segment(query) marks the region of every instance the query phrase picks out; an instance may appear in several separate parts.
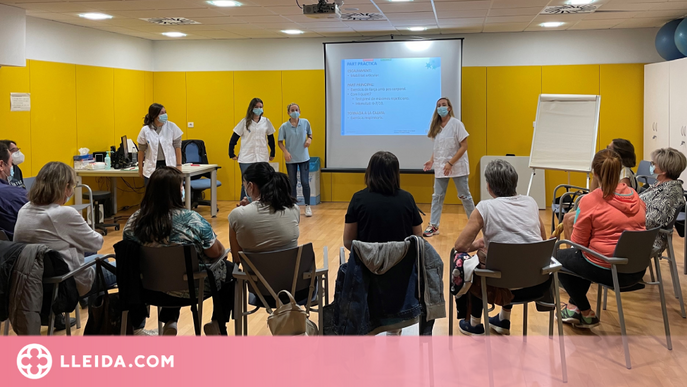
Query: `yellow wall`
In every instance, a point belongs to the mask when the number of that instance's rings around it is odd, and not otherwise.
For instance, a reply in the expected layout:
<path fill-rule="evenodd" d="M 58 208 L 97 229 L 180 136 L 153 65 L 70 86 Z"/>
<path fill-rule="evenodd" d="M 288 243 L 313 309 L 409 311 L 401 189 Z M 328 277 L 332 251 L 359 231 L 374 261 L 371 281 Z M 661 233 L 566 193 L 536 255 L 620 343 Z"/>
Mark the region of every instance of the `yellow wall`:
<path fill-rule="evenodd" d="M 167 108 L 170 119 L 182 129 L 185 139 L 204 139 L 210 161 L 222 165 L 217 175 L 223 185 L 218 190 L 219 200 L 238 200 L 241 181 L 238 164 L 228 158 L 228 145 L 234 125 L 244 116 L 251 97 L 263 98 L 265 114 L 277 129 L 287 120 L 286 105 L 291 102 L 299 103 L 303 117 L 310 120 L 314 139 L 309 153 L 324 160 L 325 117 L 324 70 L 211 72 L 148 72 L 74 65 L 30 60 L 25 68 L 0 67 L 0 96 L 13 92 L 31 92 L 32 112 L 9 112 L 9 98 L 0 98 L 0 138 L 14 139 L 27 156 L 22 168 L 26 176 L 34 176 L 47 161 L 58 160 L 71 164 L 72 157 L 81 146 L 100 151 L 119 142 L 120 136 L 137 137 L 149 105 L 153 102 L 162 103 Z M 479 200 L 479 159 L 485 155 L 529 155 L 537 98 L 540 93 L 598 94 L 602 96 L 598 145 L 603 148 L 614 138 L 627 138 L 634 144 L 637 156 L 643 154 L 642 132 L 643 110 L 643 64 L 613 65 L 463 67 L 462 118 L 469 133 L 470 187 L 475 201 Z M 354 192 L 364 187 L 363 174 L 322 173 L 321 192 L 323 201 L 348 201 Z M 402 175 L 402 186 L 413 194 L 418 203 L 430 203 L 434 180 L 431 174 L 417 175 Z M 125 184 L 119 183 L 121 205 L 134 205 L 140 198 L 142 180 L 129 178 L 129 184 L 139 189 L 134 193 Z M 552 190 L 558 184 L 567 182 L 567 173 L 547 170 L 547 200 L 551 200 Z M 454 187 L 450 184 L 445 203 L 459 203 Z M 571 183 L 585 185 L 584 175 L 573 173 Z M 282 152 L 277 148 L 276 160 L 283 172 L 285 167 Z M 95 183 L 102 189 L 107 187 L 108 182 L 102 179 Z M 194 122 L 194 128 L 187 128 L 187 122 Z"/>

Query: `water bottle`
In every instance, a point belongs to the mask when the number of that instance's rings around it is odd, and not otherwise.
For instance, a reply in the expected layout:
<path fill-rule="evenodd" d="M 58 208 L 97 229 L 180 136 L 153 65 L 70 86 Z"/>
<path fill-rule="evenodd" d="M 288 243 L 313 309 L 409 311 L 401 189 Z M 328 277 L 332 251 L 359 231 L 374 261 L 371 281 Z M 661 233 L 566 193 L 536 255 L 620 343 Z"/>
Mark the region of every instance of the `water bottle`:
<path fill-rule="evenodd" d="M 111 162 L 110 151 L 107 151 L 106 157 L 105 157 L 104 161 L 105 165 L 105 169 L 107 170 L 111 169 Z"/>

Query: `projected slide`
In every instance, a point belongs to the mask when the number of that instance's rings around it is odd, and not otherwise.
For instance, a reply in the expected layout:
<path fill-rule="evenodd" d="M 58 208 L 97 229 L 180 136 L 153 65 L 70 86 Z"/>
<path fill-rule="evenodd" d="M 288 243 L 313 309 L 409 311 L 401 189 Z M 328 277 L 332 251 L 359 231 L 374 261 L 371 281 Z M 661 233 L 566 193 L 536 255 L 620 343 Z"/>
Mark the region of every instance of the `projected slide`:
<path fill-rule="evenodd" d="M 437 101 L 441 96 L 441 57 L 436 57 L 424 58 L 345 59 L 341 61 L 341 136 L 413 135 L 425 136 Z"/>

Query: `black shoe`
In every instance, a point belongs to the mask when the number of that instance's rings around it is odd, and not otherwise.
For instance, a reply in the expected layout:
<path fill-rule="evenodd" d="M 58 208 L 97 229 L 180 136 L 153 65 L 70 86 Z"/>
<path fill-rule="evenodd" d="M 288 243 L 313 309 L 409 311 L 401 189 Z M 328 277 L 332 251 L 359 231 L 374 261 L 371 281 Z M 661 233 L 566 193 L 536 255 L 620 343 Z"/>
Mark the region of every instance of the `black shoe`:
<path fill-rule="evenodd" d="M 64 314 L 57 314 L 59 315 L 55 315 L 54 330 L 55 331 L 59 331 L 64 330 L 66 329 L 65 320 Z M 46 317 L 44 320 L 42 317 L 41 325 L 44 326 L 48 326 L 49 324 L 49 318 Z M 75 326 L 76 324 L 76 319 L 72 317 L 70 317 L 70 326 Z"/>

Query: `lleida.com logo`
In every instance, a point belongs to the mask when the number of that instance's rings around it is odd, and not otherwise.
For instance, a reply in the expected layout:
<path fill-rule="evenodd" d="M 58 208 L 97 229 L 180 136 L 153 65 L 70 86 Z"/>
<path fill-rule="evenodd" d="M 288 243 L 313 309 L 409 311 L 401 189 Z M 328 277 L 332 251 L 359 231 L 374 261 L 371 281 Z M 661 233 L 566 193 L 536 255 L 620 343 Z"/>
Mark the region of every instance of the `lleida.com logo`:
<path fill-rule="evenodd" d="M 147 356 L 141 355 L 135 356 L 132 362 L 127 364 L 122 355 L 82 355 L 78 356 L 74 355 L 68 356 L 60 355 L 60 368 L 130 368 L 134 367 L 139 368 L 174 368 L 174 355 L 162 356 L 153 355 Z M 53 362 L 52 356 L 48 349 L 42 345 L 36 343 L 27 345 L 20 350 L 17 356 L 17 367 L 20 373 L 25 377 L 29 379 L 40 379 L 46 376 L 52 368 Z"/>
<path fill-rule="evenodd" d="M 22 375 L 29 379 L 40 379 L 47 375 L 52 366 L 52 357 L 47 348 L 39 344 L 28 344 L 19 351 L 17 358 L 17 367 Z"/>

